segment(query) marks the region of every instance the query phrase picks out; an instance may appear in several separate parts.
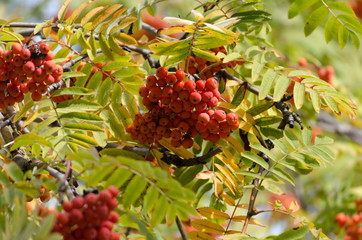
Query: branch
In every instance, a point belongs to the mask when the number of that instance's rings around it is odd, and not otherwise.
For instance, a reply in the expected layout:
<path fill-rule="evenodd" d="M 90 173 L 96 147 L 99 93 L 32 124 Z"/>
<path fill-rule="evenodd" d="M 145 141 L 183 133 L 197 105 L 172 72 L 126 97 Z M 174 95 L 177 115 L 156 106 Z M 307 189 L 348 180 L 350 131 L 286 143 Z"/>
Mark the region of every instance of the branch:
<path fill-rule="evenodd" d="M 182 240 L 187 240 L 187 238 L 185 232 L 184 232 L 182 224 L 179 218 L 176 216 L 176 223 L 178 228 L 181 235 Z"/>

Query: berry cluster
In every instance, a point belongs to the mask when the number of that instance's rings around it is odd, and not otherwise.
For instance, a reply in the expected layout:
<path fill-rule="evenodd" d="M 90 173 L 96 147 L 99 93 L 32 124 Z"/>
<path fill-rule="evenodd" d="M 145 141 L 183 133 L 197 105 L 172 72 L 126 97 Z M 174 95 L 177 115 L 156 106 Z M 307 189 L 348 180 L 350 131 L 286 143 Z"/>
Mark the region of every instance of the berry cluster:
<path fill-rule="evenodd" d="M 197 73 L 198 74 L 201 72 L 210 65 L 214 62 L 210 62 L 197 56 L 193 57 L 194 56 L 190 56 L 189 59 L 188 72 L 189 74 L 193 74 Z M 223 68 L 224 68 L 228 67 L 233 68 L 237 65 L 243 65 L 245 61 L 231 61 L 227 63 L 222 63 L 214 66 L 205 70 L 199 77 L 204 80 L 213 77 L 214 73 L 218 72 L 219 71 Z M 212 50 L 216 55 L 219 51 L 227 55 L 226 49 L 222 46 Z M 223 57 L 220 61 L 222 62 Z"/>
<path fill-rule="evenodd" d="M 362 199 L 358 199 L 360 200 L 356 200 L 357 212 L 351 216 L 351 217 L 343 213 L 338 213 L 335 218 L 335 221 L 339 227 L 347 229 L 346 230 L 346 235 L 343 240 L 351 240 L 360 239 L 360 238 L 362 234 Z"/>
<path fill-rule="evenodd" d="M 147 81 L 146 86 L 139 89 L 139 93 L 142 98 L 142 104 L 150 111 L 144 114 L 137 114 L 132 125 L 127 126 L 126 131 L 131 134 L 131 138 L 143 144 L 151 144 L 163 138 L 171 138 L 171 142 L 172 146 L 189 148 L 193 146 L 194 141 L 192 139 L 199 134 L 203 139 L 216 143 L 222 138 L 226 138 L 230 136 L 231 130 L 237 129 L 239 125 L 238 118 L 235 113 L 230 113 L 226 114 L 224 110 L 214 110 L 217 106 L 220 99 L 217 82 L 214 78 L 210 78 L 205 81 L 203 80 L 194 81 L 185 79 L 185 73 L 181 70 L 177 70 L 176 74 L 169 73 L 163 66 L 157 69 L 156 76 L 152 75 L 147 77 Z"/>
<path fill-rule="evenodd" d="M 94 193 L 88 193 L 85 197 L 79 196 L 75 197 L 72 201 L 63 202 L 63 207 L 64 211 L 60 212 L 55 212 L 57 220 L 53 227 L 53 232 L 57 232 L 64 236 L 64 240 L 74 240 L 78 239 L 93 240 L 116 240 L 120 239 L 120 235 L 112 231 L 114 223 L 118 222 L 119 216 L 114 210 L 117 206 L 118 202 L 115 197 L 119 194 L 118 188 L 111 186 L 107 189 L 101 191 L 98 195 Z M 43 208 L 39 210 L 39 215 L 45 215 L 51 211 Z"/>
<path fill-rule="evenodd" d="M 42 94 L 47 91 L 47 86 L 53 83 L 60 81 L 63 70 L 61 66 L 56 64 L 52 61 L 54 55 L 50 49 L 50 45 L 44 42 L 40 44 L 34 44 L 27 47 L 23 47 L 18 43 L 13 43 L 10 50 L 3 51 L 0 47 L 0 109 L 4 109 L 5 107 L 12 106 L 17 102 L 22 102 L 25 93 L 31 92 L 31 96 L 34 101 L 38 101 L 42 98 Z"/>

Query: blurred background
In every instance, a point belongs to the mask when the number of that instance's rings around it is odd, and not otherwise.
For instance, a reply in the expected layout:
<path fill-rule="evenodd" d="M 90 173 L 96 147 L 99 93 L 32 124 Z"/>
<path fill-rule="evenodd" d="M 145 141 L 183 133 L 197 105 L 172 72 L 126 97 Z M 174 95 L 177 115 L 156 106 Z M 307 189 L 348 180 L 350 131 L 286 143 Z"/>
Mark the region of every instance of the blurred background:
<path fill-rule="evenodd" d="M 351 215 L 356 212 L 355 200 L 362 198 L 362 120 L 361 116 L 362 90 L 362 57 L 361 50 L 357 51 L 350 41 L 343 50 L 339 46 L 336 40 L 326 43 L 324 37 L 324 32 L 322 27 L 317 28 L 309 37 L 305 37 L 303 31 L 305 21 L 308 16 L 308 11 L 292 19 L 288 19 L 287 14 L 290 5 L 290 1 L 265 1 L 265 9 L 273 15 L 270 24 L 273 30 L 269 39 L 275 50 L 281 57 L 285 65 L 298 68 L 298 62 L 299 58 L 305 58 L 309 64 L 315 67 L 315 72 L 319 68 L 330 66 L 334 69 L 334 75 L 331 83 L 338 89 L 349 96 L 358 107 L 357 118 L 352 120 L 344 116 L 340 117 L 329 113 L 316 114 L 312 109 L 307 107 L 300 112 L 305 124 L 311 126 L 316 134 L 325 134 L 335 139 L 335 143 L 330 147 L 337 155 L 336 161 L 331 165 L 314 170 L 311 174 L 304 176 L 296 176 L 296 186 L 294 190 L 291 186 L 285 186 L 286 195 L 267 195 L 258 197 L 259 204 L 257 208 L 265 208 L 266 200 L 272 201 L 278 199 L 287 204 L 292 200 L 297 200 L 301 206 L 300 215 L 305 216 L 312 221 L 333 239 L 343 239 L 343 230 L 337 227 L 334 218 L 340 212 Z M 38 22 L 55 17 L 63 1 L 58 0 L 1 0 L 0 5 L 0 19 L 10 20 L 22 16 L 24 22 Z M 158 17 L 169 16 L 184 18 L 190 18 L 189 11 L 200 4 L 195 0 L 167 0 L 157 5 L 157 9 L 150 9 L 150 12 L 155 12 Z M 260 214 L 257 218 L 266 225 L 271 227 L 267 230 L 269 234 L 278 234 L 285 228 L 292 226 L 293 219 L 280 215 L 269 216 Z M 142 1 L 138 0 L 109 1 L 105 0 L 96 2 L 103 4 L 121 3 L 126 7 L 138 6 Z M 160 18 L 151 19 L 149 24 L 158 27 Z M 83 1 L 73 0 L 71 4 L 74 10 Z M 266 232 L 258 227 L 251 227 L 250 232 L 253 228 L 263 236 Z M 343 134 L 347 128 L 350 134 Z M 354 134 L 351 139 L 351 130 Z"/>

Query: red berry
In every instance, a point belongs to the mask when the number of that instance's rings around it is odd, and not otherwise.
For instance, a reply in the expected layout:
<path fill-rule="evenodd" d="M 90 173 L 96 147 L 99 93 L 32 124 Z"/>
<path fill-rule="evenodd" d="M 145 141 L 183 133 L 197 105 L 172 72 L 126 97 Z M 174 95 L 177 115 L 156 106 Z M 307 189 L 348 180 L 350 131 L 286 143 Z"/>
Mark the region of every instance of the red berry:
<path fill-rule="evenodd" d="M 170 105 L 170 106 L 173 112 L 177 113 L 181 113 L 183 109 L 183 105 L 181 101 L 177 100 L 173 101 Z"/>
<path fill-rule="evenodd" d="M 27 74 L 29 75 L 27 76 L 31 76 L 35 70 L 35 65 L 32 61 L 28 61 L 28 62 L 24 64 L 22 70 Z"/>
<path fill-rule="evenodd" d="M 192 104 L 197 104 L 201 102 L 202 98 L 201 94 L 197 92 L 192 92 L 190 95 L 189 99 Z"/>
<path fill-rule="evenodd" d="M 210 91 L 205 91 L 201 93 L 202 97 L 202 100 L 205 102 L 209 102 L 213 96 L 213 93 Z"/>
<path fill-rule="evenodd" d="M 11 49 L 14 54 L 20 54 L 20 53 L 22 49 L 22 48 L 21 44 L 20 44 L 16 42 L 12 44 Z"/>
<path fill-rule="evenodd" d="M 24 60 L 18 55 L 19 56 L 15 56 L 13 59 L 13 62 L 14 66 L 19 67 L 23 65 L 24 64 Z"/>
<path fill-rule="evenodd" d="M 185 74 L 183 70 L 177 70 L 176 72 L 176 76 L 178 81 L 181 81 L 185 78 Z"/>
<path fill-rule="evenodd" d="M 207 124 L 210 120 L 210 116 L 206 113 L 200 113 L 198 117 L 198 122 L 200 122 L 202 124 Z"/>
<path fill-rule="evenodd" d="M 62 212 L 58 214 L 57 217 L 57 222 L 63 225 L 67 225 L 68 221 L 69 221 L 68 214 L 67 214 L 63 212 Z"/>
<path fill-rule="evenodd" d="M 46 72 L 51 74 L 55 69 L 56 71 L 56 64 L 52 61 L 46 61 L 43 63 L 44 67 L 44 68 Z"/>
<path fill-rule="evenodd" d="M 218 99 L 216 97 L 212 97 L 210 101 L 207 102 L 207 104 L 208 106 L 213 108 L 217 106 L 218 104 Z"/>
<path fill-rule="evenodd" d="M 207 126 L 210 132 L 217 132 L 219 129 L 219 123 L 215 120 L 213 119 L 208 122 Z"/>
<path fill-rule="evenodd" d="M 145 87 L 141 87 L 139 90 L 139 95 L 142 97 L 147 97 L 149 93 L 149 90 Z"/>
<path fill-rule="evenodd" d="M 181 146 L 182 144 L 183 143 L 179 140 L 170 139 L 172 140 L 170 142 L 173 147 L 177 148 Z"/>
<path fill-rule="evenodd" d="M 213 143 L 217 143 L 220 139 L 220 136 L 217 134 L 210 134 L 208 138 L 206 139 Z"/>
<path fill-rule="evenodd" d="M 19 90 L 18 86 L 14 84 L 11 83 L 7 85 L 7 90 L 9 94 L 13 97 L 17 97 L 18 96 L 20 91 Z"/>
<path fill-rule="evenodd" d="M 101 227 L 98 233 L 98 239 L 101 240 L 112 240 L 112 235 L 111 231 L 107 228 L 106 227 L 102 227 L 102 229 Z"/>
<path fill-rule="evenodd" d="M 189 91 L 194 91 L 196 86 L 196 83 L 192 80 L 187 80 L 184 85 L 184 88 Z"/>
<path fill-rule="evenodd" d="M 217 82 L 214 78 L 211 78 L 207 79 L 207 80 L 205 84 L 206 88 L 211 91 L 217 88 Z"/>
<path fill-rule="evenodd" d="M 8 51 L 4 51 L 3 56 L 3 57 L 5 60 L 6 61 L 10 62 L 12 60 L 13 56 L 13 52 L 10 50 L 6 50 Z"/>
<path fill-rule="evenodd" d="M 40 67 L 36 69 L 35 70 L 33 74 L 34 80 L 39 83 L 45 80 L 46 76 L 47 76 L 46 71 L 42 68 Z"/>
<path fill-rule="evenodd" d="M 164 78 L 160 78 L 159 80 L 158 78 L 157 84 L 159 87 L 163 87 L 167 85 L 166 79 Z"/>
<path fill-rule="evenodd" d="M 194 142 L 191 138 L 185 138 L 182 142 L 182 146 L 187 149 L 192 147 Z"/>
<path fill-rule="evenodd" d="M 70 212 L 70 217 L 69 219 L 71 224 L 73 225 L 77 223 L 78 223 L 83 220 L 83 215 L 81 211 L 82 210 L 76 209 L 72 209 Z"/>
<path fill-rule="evenodd" d="M 120 235 L 117 233 L 112 232 L 112 240 L 119 240 L 120 239 Z"/>
<path fill-rule="evenodd" d="M 49 51 L 46 55 L 44 59 L 46 61 L 52 60 L 55 56 L 55 54 L 51 51 Z"/>
<path fill-rule="evenodd" d="M 29 49 L 25 48 L 23 48 L 20 53 L 20 55 L 23 60 L 27 60 L 30 59 L 31 55 L 31 51 Z"/>
<path fill-rule="evenodd" d="M 173 130 L 171 133 L 171 138 L 176 141 L 181 139 L 182 135 L 180 130 Z"/>
<path fill-rule="evenodd" d="M 201 112 L 205 112 L 207 109 L 207 104 L 205 102 L 201 101 L 201 102 L 195 105 L 195 107 L 196 111 Z"/>
<path fill-rule="evenodd" d="M 47 54 L 50 50 L 50 45 L 48 43 L 44 42 L 40 44 L 39 49 L 42 54 Z"/>
<path fill-rule="evenodd" d="M 184 101 L 188 100 L 189 96 L 189 92 L 185 90 L 182 90 L 179 94 L 179 99 L 184 102 Z"/>
<path fill-rule="evenodd" d="M 106 204 L 113 196 L 112 197 L 112 193 L 111 193 L 107 190 L 102 190 L 99 194 L 99 201 Z"/>
<path fill-rule="evenodd" d="M 230 126 L 236 124 L 238 122 L 238 118 L 236 114 L 232 112 L 230 114 L 229 112 L 226 116 L 226 121 Z"/>
<path fill-rule="evenodd" d="M 63 73 L 63 69 L 60 65 L 56 65 L 56 67 L 52 74 L 55 78 L 61 76 Z"/>
<path fill-rule="evenodd" d="M 189 129 L 190 126 L 185 122 L 183 121 L 178 124 L 178 128 L 181 132 L 186 133 Z"/>
<path fill-rule="evenodd" d="M 98 233 L 96 229 L 94 228 L 89 228 L 85 230 L 83 236 L 84 234 L 85 239 L 88 240 L 92 240 L 97 238 Z"/>
<path fill-rule="evenodd" d="M 156 85 L 157 81 L 157 80 L 156 76 L 152 75 L 151 75 L 147 77 L 146 82 L 147 87 L 149 88 Z"/>
<path fill-rule="evenodd" d="M 205 82 L 202 80 L 198 80 L 196 83 L 196 89 L 199 91 L 203 91 L 205 87 Z"/>
<path fill-rule="evenodd" d="M 185 83 L 181 81 L 177 82 L 175 85 L 174 83 L 173 90 L 176 92 L 180 92 L 184 87 L 184 85 Z"/>
<path fill-rule="evenodd" d="M 86 195 L 85 198 L 85 203 L 89 206 L 93 206 L 97 204 L 98 200 L 98 195 L 94 193 L 90 193 Z"/>
<path fill-rule="evenodd" d="M 173 74 L 168 74 L 165 79 L 168 84 L 170 85 L 174 85 L 177 81 L 182 81 L 182 79 L 180 80 L 177 78 L 177 74 L 176 76 Z"/>
<path fill-rule="evenodd" d="M 167 69 L 163 67 L 159 67 L 156 71 L 156 76 L 159 78 L 164 78 L 166 77 L 168 73 Z"/>
<path fill-rule="evenodd" d="M 98 205 L 96 209 L 96 212 L 98 216 L 101 220 L 105 220 L 108 219 L 109 211 L 109 209 L 107 205 Z"/>
<path fill-rule="evenodd" d="M 85 203 L 85 199 L 81 196 L 77 196 L 72 200 L 73 208 L 77 208 L 79 209 L 83 207 Z"/>
<path fill-rule="evenodd" d="M 35 101 L 40 101 L 42 98 L 42 96 L 39 92 L 35 91 L 33 93 L 32 91 L 31 98 Z"/>
<path fill-rule="evenodd" d="M 298 65 L 302 67 L 304 67 L 308 65 L 308 63 L 306 59 L 304 58 L 299 58 L 298 61 Z"/>

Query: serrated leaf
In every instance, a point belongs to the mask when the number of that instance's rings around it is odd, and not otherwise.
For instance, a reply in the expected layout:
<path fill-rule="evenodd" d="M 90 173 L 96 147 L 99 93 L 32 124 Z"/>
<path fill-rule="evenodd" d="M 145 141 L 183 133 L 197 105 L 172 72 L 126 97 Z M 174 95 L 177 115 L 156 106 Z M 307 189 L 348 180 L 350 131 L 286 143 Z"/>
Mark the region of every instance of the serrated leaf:
<path fill-rule="evenodd" d="M 261 100 L 265 98 L 268 94 L 274 83 L 274 82 L 278 76 L 278 74 L 273 70 L 269 68 L 265 74 L 264 74 L 260 88 L 259 96 L 259 100 Z"/>
<path fill-rule="evenodd" d="M 112 86 L 112 81 L 110 78 L 106 78 L 102 83 L 97 93 L 97 101 L 100 105 L 104 106 L 107 104 L 111 94 L 110 93 Z"/>
<path fill-rule="evenodd" d="M 88 144 L 96 146 L 97 145 L 99 144 L 92 138 L 86 135 L 79 133 L 71 133 L 67 135 L 68 137 L 73 138 L 79 141 L 81 141 Z"/>
<path fill-rule="evenodd" d="M 265 64 L 266 63 L 261 63 L 256 60 L 256 59 L 253 61 L 252 70 L 252 82 L 256 81 L 260 74 Z"/>
<path fill-rule="evenodd" d="M 79 77 L 83 77 L 87 75 L 82 72 L 64 72 L 61 77 L 64 78 L 68 78 Z"/>
<path fill-rule="evenodd" d="M 332 16 L 327 20 L 324 31 L 325 38 L 327 43 L 334 39 L 337 35 L 340 24 L 337 19 L 336 17 Z"/>
<path fill-rule="evenodd" d="M 143 192 L 147 185 L 147 182 L 141 177 L 137 175 L 135 175 L 131 181 L 128 184 L 125 190 L 124 194 L 122 198 L 124 207 L 127 208 L 129 208 L 140 196 L 142 192 Z"/>
<path fill-rule="evenodd" d="M 302 135 L 302 139 L 303 143 L 305 146 L 309 146 L 311 144 L 312 138 L 312 130 L 308 129 L 310 128 L 305 128 L 304 130 L 303 128 Z"/>
<path fill-rule="evenodd" d="M 201 232 L 212 233 L 218 234 L 222 234 L 225 230 L 224 229 L 221 225 L 214 223 L 204 219 L 196 219 L 191 222 L 191 225 L 195 228 Z"/>
<path fill-rule="evenodd" d="M 85 88 L 77 87 L 68 87 L 66 88 L 57 89 L 57 90 L 53 92 L 52 97 L 64 95 L 92 95 L 96 93 L 93 90 Z"/>
<path fill-rule="evenodd" d="M 112 50 L 113 51 L 117 54 L 121 56 L 125 56 L 127 55 L 126 51 L 122 49 L 119 45 L 119 43 L 115 40 L 113 36 L 111 35 L 108 40 L 110 47 Z"/>
<path fill-rule="evenodd" d="M 114 61 L 114 57 L 112 53 L 111 52 L 110 47 L 108 43 L 103 34 L 99 34 L 99 43 L 103 54 L 107 56 L 108 59 Z"/>
<path fill-rule="evenodd" d="M 328 16 L 329 14 L 329 12 L 328 8 L 323 5 L 323 6 L 320 7 L 312 12 L 309 16 L 306 22 L 304 29 L 305 36 L 309 36 L 319 25 L 321 25 Z"/>
<path fill-rule="evenodd" d="M 305 85 L 298 82 L 295 82 L 295 85 L 293 91 L 293 98 L 296 108 L 299 109 L 303 106 L 305 95 Z"/>
<path fill-rule="evenodd" d="M 211 62 L 218 62 L 221 60 L 212 52 L 207 51 L 196 48 L 193 48 L 192 51 L 195 55 L 201 58 Z"/>
<path fill-rule="evenodd" d="M 349 32 L 347 28 L 345 28 L 342 24 L 339 28 L 338 33 L 338 39 L 340 47 L 343 49 L 347 43 L 349 38 Z"/>
<path fill-rule="evenodd" d="M 225 90 L 226 88 L 227 79 L 223 77 L 222 76 L 219 80 L 218 86 L 218 90 L 221 95 Z"/>
<path fill-rule="evenodd" d="M 126 44 L 133 45 L 137 44 L 137 40 L 132 37 L 133 36 L 128 35 L 125 33 L 119 33 L 111 35 L 113 36 L 120 41 Z"/>
<path fill-rule="evenodd" d="M 103 131 L 103 129 L 95 125 L 86 123 L 70 123 L 66 124 L 63 124 L 63 127 L 67 129 L 79 130 L 94 131 Z"/>
<path fill-rule="evenodd" d="M 295 0 L 291 5 L 288 12 L 288 17 L 289 19 L 294 17 L 301 13 L 303 11 L 317 2 L 319 0 Z"/>
<path fill-rule="evenodd" d="M 311 78 L 317 78 L 314 75 L 305 71 L 299 70 L 293 70 L 295 71 L 291 71 L 288 75 L 288 77 L 291 77 L 289 78 L 293 77 L 308 78 L 308 77 Z"/>
<path fill-rule="evenodd" d="M 355 16 L 355 14 L 353 10 L 350 5 L 346 4 L 348 3 L 340 2 L 332 2 L 328 4 L 329 8 L 342 12 L 346 13 L 350 15 Z"/>
<path fill-rule="evenodd" d="M 166 17 L 164 18 L 163 19 L 164 23 L 165 22 L 171 26 L 185 26 L 192 25 L 194 22 L 187 20 L 179 18 L 173 17 Z"/>
<path fill-rule="evenodd" d="M 325 81 L 320 79 L 314 78 L 306 78 L 301 81 L 302 84 L 309 84 L 313 85 L 324 86 L 329 87 L 333 89 L 333 86 Z"/>
<path fill-rule="evenodd" d="M 198 213 L 205 217 L 215 219 L 219 219 L 228 220 L 230 218 L 228 214 L 215 209 L 210 207 L 204 207 L 196 209 Z"/>
<path fill-rule="evenodd" d="M 157 200 L 152 216 L 151 221 L 151 225 L 154 226 L 155 226 L 161 223 L 161 221 L 165 218 L 169 204 L 167 200 L 164 196 L 160 196 Z"/>
<path fill-rule="evenodd" d="M 115 12 L 123 5 L 121 4 L 112 4 L 111 6 L 106 9 L 105 10 L 102 14 L 100 14 L 97 18 L 92 21 L 92 29 L 94 29 L 105 20 Z"/>
<path fill-rule="evenodd" d="M 246 93 L 246 89 L 247 85 L 245 84 L 241 84 L 235 94 L 231 103 L 232 104 L 235 106 L 239 106 L 242 101 L 244 98 Z"/>
<path fill-rule="evenodd" d="M 252 161 L 253 162 L 254 162 L 261 166 L 265 169 L 268 169 L 269 168 L 269 164 L 262 158 L 255 154 L 251 152 L 243 152 L 242 151 L 241 156 L 246 158 Z"/>
<path fill-rule="evenodd" d="M 283 96 L 286 92 L 287 89 L 290 84 L 291 79 L 283 75 L 281 77 L 280 75 L 276 81 L 276 83 L 273 96 L 274 97 L 274 101 L 279 101 Z"/>
<path fill-rule="evenodd" d="M 309 231 L 309 227 L 306 225 L 304 226 L 299 227 L 296 229 L 292 229 L 285 232 L 279 235 L 274 239 L 276 240 L 295 240 L 303 238 Z"/>
<path fill-rule="evenodd" d="M 275 168 L 271 168 L 273 169 L 269 170 L 277 176 L 287 181 L 293 185 L 293 186 L 295 185 L 294 180 L 287 172 L 280 168 L 276 167 Z"/>

